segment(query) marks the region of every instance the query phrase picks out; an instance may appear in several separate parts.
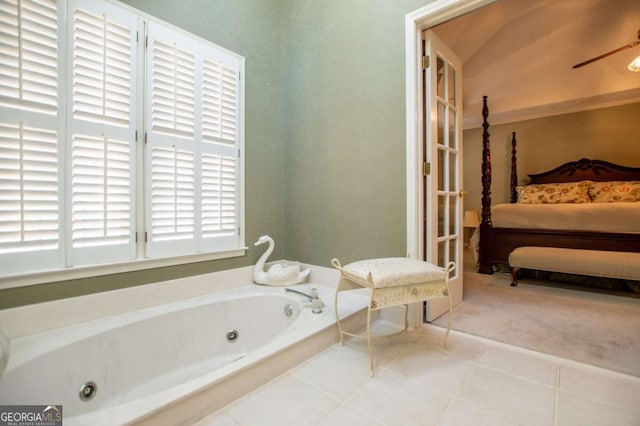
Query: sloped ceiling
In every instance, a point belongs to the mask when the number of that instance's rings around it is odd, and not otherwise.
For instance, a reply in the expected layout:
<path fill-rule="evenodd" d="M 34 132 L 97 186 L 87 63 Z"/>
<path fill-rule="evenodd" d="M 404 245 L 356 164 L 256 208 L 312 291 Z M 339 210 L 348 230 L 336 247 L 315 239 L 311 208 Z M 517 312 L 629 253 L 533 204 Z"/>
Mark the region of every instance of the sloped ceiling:
<path fill-rule="evenodd" d="M 573 65 L 638 40 L 640 25 L 640 0 L 498 0 L 492 4 L 433 28 L 438 37 L 462 59 L 464 128 L 478 127 L 481 122 L 481 104 L 483 95 L 489 96 L 490 122 L 495 124 L 640 101 L 640 73 L 628 71 L 627 66 L 632 59 L 640 55 L 640 45 L 577 69 L 572 69 Z"/>

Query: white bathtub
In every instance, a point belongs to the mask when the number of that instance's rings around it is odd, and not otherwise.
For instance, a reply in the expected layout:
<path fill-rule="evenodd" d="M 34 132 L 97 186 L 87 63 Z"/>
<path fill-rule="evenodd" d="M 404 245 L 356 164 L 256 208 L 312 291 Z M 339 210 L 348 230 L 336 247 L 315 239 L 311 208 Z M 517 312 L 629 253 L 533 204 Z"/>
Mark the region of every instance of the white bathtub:
<path fill-rule="evenodd" d="M 11 342 L 9 363 L 0 381 L 0 404 L 63 404 L 64 424 L 122 424 L 140 421 L 169 423 L 188 422 L 216 409 L 335 342 L 333 303 L 333 288 L 314 284 L 326 306 L 322 314 L 312 314 L 306 298 L 281 288 L 259 286 L 251 284 L 223 291 L 13 338 Z M 340 305 L 341 316 L 346 316 L 362 309 L 366 304 L 366 298 L 354 296 Z M 81 387 L 88 382 L 95 383 L 95 397 L 86 401 L 80 398 Z M 237 330 L 237 339 L 231 343 L 226 337 L 230 330 Z M 294 288 L 309 293 L 311 285 L 305 284 Z M 362 323 L 363 317 L 352 321 Z"/>

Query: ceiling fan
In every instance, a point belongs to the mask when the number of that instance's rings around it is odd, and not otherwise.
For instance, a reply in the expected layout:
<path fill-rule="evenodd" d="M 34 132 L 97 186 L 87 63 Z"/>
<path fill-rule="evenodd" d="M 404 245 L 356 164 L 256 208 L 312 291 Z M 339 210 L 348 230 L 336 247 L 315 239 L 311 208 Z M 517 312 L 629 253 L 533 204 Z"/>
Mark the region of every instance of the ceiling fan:
<path fill-rule="evenodd" d="M 640 45 L 640 41 L 634 41 L 628 44 L 608 52 L 585 61 L 577 64 L 572 67 L 574 69 L 579 68 L 583 66 L 599 60 L 624 50 Z M 640 40 L 640 29 L 638 32 L 638 39 Z"/>

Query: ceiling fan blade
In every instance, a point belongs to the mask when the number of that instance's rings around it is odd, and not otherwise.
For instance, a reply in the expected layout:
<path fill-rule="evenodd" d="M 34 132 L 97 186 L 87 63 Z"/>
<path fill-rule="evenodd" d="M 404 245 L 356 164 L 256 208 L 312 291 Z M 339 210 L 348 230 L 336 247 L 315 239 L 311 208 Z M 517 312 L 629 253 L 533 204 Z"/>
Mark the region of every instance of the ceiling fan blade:
<path fill-rule="evenodd" d="M 619 52 L 633 47 L 639 44 L 640 44 L 640 41 L 635 41 L 637 42 L 633 42 L 621 47 L 608 52 L 601 55 L 580 63 L 573 66 L 572 68 L 575 69 L 591 63 L 599 60 Z"/>

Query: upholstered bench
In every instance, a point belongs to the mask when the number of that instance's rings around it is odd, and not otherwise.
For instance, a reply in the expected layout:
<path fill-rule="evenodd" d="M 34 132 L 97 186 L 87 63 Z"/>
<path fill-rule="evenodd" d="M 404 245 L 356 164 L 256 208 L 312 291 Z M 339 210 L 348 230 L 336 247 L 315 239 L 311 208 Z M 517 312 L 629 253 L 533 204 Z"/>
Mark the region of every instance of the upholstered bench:
<path fill-rule="evenodd" d="M 427 262 L 408 258 L 385 258 L 371 259 L 354 262 L 344 266 L 340 264 L 339 260 L 334 258 L 331 264 L 341 272 L 335 295 L 335 312 L 340 338 L 340 345 L 342 345 L 344 335 L 367 339 L 370 361 L 370 374 L 374 377 L 374 355 L 373 338 L 395 335 L 406 331 L 408 327 L 408 304 L 427 300 L 438 297 L 448 297 L 449 303 L 449 321 L 444 341 L 444 349 L 446 354 L 448 337 L 452 320 L 452 303 L 448 285 L 449 274 L 455 267 L 454 263 L 450 262 L 446 269 Z M 338 313 L 338 296 L 341 291 L 359 289 L 364 287 L 369 289 L 369 303 L 367 311 L 367 320 L 366 335 L 355 334 L 344 331 L 341 325 Z M 371 315 L 373 311 L 387 307 L 405 305 L 405 322 L 404 327 L 400 332 L 381 336 L 371 336 Z"/>
<path fill-rule="evenodd" d="M 527 269 L 601 277 L 635 280 L 640 280 L 640 253 L 560 248 L 526 246 L 517 248 L 509 255 L 509 263 L 512 275 L 512 286 L 516 286 L 520 269 Z"/>

